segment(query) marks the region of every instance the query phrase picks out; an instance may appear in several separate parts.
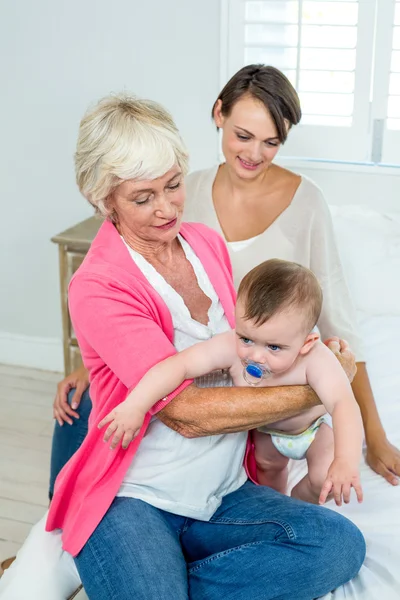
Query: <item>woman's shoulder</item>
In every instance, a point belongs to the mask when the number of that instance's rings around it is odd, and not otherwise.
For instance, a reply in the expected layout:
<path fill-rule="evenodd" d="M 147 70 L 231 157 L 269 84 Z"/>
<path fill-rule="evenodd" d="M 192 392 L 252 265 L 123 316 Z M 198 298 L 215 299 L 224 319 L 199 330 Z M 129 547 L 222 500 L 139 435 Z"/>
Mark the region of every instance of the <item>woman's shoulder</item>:
<path fill-rule="evenodd" d="M 268 185 L 269 189 L 292 197 L 292 202 L 296 201 L 304 205 L 305 202 L 312 203 L 317 203 L 325 200 L 322 191 L 314 181 L 308 177 L 290 170 L 280 165 L 273 163 L 270 167 L 270 175 L 266 180 L 266 185 Z"/>
<path fill-rule="evenodd" d="M 324 195 L 322 190 L 314 180 L 302 174 L 300 174 L 301 180 L 298 188 L 296 192 L 295 196 L 304 202 L 307 202 L 315 207 L 320 205 L 327 206 L 327 202 Z"/>
<path fill-rule="evenodd" d="M 301 174 L 297 175 L 293 173 L 296 177 L 300 177 L 300 181 L 292 199 L 290 212 L 292 216 L 297 214 L 296 218 L 309 218 L 312 214 L 313 220 L 323 217 L 330 213 L 327 201 L 322 190 L 317 183 L 307 176 Z"/>
<path fill-rule="evenodd" d="M 101 272 L 112 277 L 117 268 L 130 264 L 129 255 L 122 239 L 115 226 L 109 220 L 105 220 L 100 227 L 97 234 L 93 240 L 83 262 L 78 270 L 81 273 Z"/>
<path fill-rule="evenodd" d="M 83 261 L 70 280 L 69 287 L 75 293 L 80 292 L 83 296 L 99 292 L 103 293 L 107 290 L 112 294 L 122 290 L 139 293 L 143 286 L 144 278 L 130 255 L 126 246 L 114 225 L 109 221 L 104 221 L 92 243 Z"/>

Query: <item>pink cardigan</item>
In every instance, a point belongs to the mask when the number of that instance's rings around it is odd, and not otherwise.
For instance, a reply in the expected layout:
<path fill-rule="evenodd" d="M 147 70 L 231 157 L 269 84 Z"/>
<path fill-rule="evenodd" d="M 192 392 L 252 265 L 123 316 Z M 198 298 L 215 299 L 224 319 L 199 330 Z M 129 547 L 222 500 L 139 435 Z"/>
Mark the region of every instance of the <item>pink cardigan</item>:
<path fill-rule="evenodd" d="M 90 373 L 90 390 L 93 406 L 89 421 L 89 431 L 82 445 L 58 476 L 46 526 L 47 532 L 59 527 L 63 532 L 63 548 L 73 555 L 79 553 L 115 498 L 124 476 L 142 439 L 152 415 L 156 413 L 193 381 L 186 381 L 164 400 L 160 400 L 146 416 L 141 432 L 127 450 L 117 449 L 113 451 L 103 441 L 104 432 L 97 429 L 96 424 L 126 397 L 127 393 L 152 366 L 176 352 L 173 343 L 173 326 L 171 316 L 166 305 L 135 264 L 113 224 L 107 220 L 101 227 L 83 263 L 73 277 L 69 287 L 69 306 L 73 324 L 84 362 Z M 234 305 L 236 297 L 228 252 L 224 242 L 216 232 L 204 225 L 184 223 L 180 232 L 199 257 L 221 302 L 230 325 L 234 328 Z"/>

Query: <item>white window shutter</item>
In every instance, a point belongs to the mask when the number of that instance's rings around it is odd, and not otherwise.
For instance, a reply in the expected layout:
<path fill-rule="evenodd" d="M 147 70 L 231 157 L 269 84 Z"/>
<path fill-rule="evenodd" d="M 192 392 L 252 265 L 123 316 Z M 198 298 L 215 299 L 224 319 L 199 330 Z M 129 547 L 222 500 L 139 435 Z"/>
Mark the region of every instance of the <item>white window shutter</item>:
<path fill-rule="evenodd" d="M 390 130 L 400 130 L 400 1 L 396 1 L 394 11 L 392 45 L 392 50 L 389 87 L 388 104 L 388 119 L 387 128 Z"/>
<path fill-rule="evenodd" d="M 385 6 L 385 11 L 386 23 L 382 26 L 389 34 L 386 38 L 390 43 L 389 55 L 386 60 L 390 61 L 390 66 L 387 70 L 388 74 L 388 79 L 384 96 L 382 99 L 383 108 L 382 106 L 383 117 L 386 117 L 386 128 L 384 129 L 382 153 L 382 162 L 392 164 L 400 164 L 400 1 L 389 1 Z"/>
<path fill-rule="evenodd" d="M 374 31 L 375 25 L 375 0 L 227 0 L 229 17 L 226 74 L 225 81 L 245 64 L 260 63 L 275 66 L 284 72 L 298 91 L 302 107 L 303 117 L 300 125 L 294 128 L 281 151 L 282 155 L 349 161 L 362 161 L 369 160 L 368 152 L 371 87 Z"/>

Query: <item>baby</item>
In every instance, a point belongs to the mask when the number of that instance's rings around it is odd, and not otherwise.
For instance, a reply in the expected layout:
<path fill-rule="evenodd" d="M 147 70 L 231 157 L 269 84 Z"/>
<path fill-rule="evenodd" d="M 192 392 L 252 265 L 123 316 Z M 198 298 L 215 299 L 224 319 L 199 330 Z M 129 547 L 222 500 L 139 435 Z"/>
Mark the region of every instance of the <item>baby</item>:
<path fill-rule="evenodd" d="M 199 377 L 216 370 L 228 370 L 235 386 L 257 385 L 264 386 L 310 385 L 318 396 L 322 404 L 292 417 L 268 425 L 253 432 L 258 481 L 284 493 L 287 482 L 287 465 L 290 458 L 298 460 L 306 458 L 309 472 L 292 490 L 291 495 L 308 502 L 322 504 L 333 497 L 337 505 L 350 501 L 351 486 L 355 490 L 358 501 L 363 501 L 359 473 L 363 434 L 361 415 L 346 375 L 333 353 L 322 343 L 315 328 L 322 307 L 322 291 L 316 278 L 311 271 L 295 263 L 274 259 L 260 264 L 245 276 L 239 287 L 235 313 L 236 329 L 210 338 L 170 357 L 150 369 L 124 401 L 98 424 L 99 429 L 109 423 L 104 440 L 112 439 L 111 447 L 115 448 L 122 438 L 122 448 L 127 447 L 142 426 L 145 414 L 159 399 L 168 395 L 186 379 Z"/>

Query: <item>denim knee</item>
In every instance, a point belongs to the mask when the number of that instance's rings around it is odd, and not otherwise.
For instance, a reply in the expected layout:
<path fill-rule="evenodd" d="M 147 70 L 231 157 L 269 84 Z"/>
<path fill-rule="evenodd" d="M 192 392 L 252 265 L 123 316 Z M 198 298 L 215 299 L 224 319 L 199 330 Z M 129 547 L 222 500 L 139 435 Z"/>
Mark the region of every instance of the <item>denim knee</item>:
<path fill-rule="evenodd" d="M 325 537 L 326 547 L 325 554 L 331 565 L 335 565 L 338 577 L 340 577 L 342 585 L 347 582 L 357 575 L 364 561 L 366 553 L 366 543 L 363 535 L 356 525 L 346 518 L 328 509 L 326 510 L 332 517 L 327 520 L 326 539 Z"/>
<path fill-rule="evenodd" d="M 341 525 L 341 538 L 339 542 L 340 551 L 342 555 L 342 562 L 346 563 L 347 575 L 348 581 L 357 575 L 365 559 L 366 553 L 366 543 L 363 534 L 356 525 L 347 519 L 343 518 Z"/>

